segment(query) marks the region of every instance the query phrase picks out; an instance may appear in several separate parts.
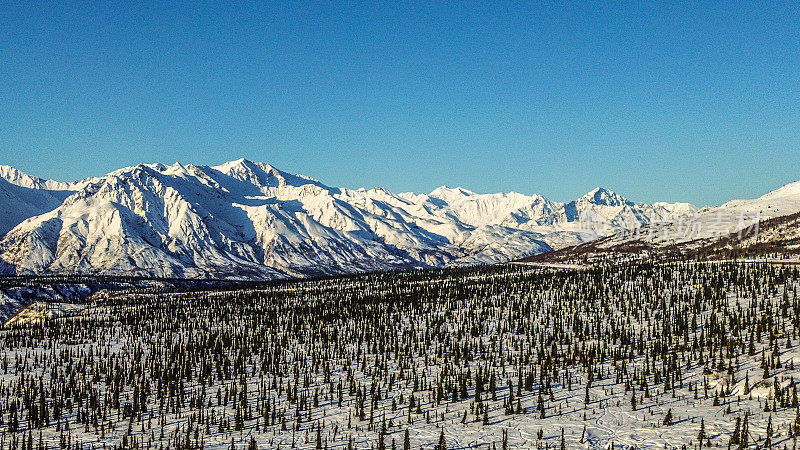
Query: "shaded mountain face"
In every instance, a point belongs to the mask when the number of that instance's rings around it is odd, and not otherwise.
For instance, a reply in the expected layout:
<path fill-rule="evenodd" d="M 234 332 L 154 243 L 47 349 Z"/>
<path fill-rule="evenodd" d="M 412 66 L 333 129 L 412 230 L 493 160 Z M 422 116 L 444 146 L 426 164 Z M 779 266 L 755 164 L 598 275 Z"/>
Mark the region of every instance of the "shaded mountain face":
<path fill-rule="evenodd" d="M 6 165 L 0 165 L 0 236 L 2 236 L 14 227 L 27 219 L 50 211 L 56 208 L 70 195 L 93 180 L 89 179 L 71 183 L 66 183 L 43 179 L 29 175 L 14 168 Z"/>
<path fill-rule="evenodd" d="M 403 268 L 502 262 L 605 236 L 615 231 L 638 227 L 695 210 L 690 205 L 661 203 L 653 205 L 632 202 L 608 190 L 597 188 L 574 202 L 563 203 L 517 193 L 477 194 L 464 189 L 440 187 L 428 194 L 395 194 L 383 189 L 348 189 L 331 187 L 305 176 L 288 174 L 269 165 L 242 159 L 215 166 L 144 164 L 74 183 L 60 183 L 31 177 L 6 166 L 0 170 L 0 207 L 21 212 L 4 223 L 5 233 L 0 240 L 0 260 L 4 271 L 25 274 L 113 274 L 170 277 L 269 278 Z"/>
<path fill-rule="evenodd" d="M 42 180 L 31 177 L 25 178 L 10 177 L 12 181 L 5 179 L 4 166 L 0 166 L 0 236 L 4 235 L 14 227 L 27 219 L 47 212 L 56 208 L 70 195 L 74 192 L 70 187 L 46 183 Z M 21 173 L 16 171 L 10 175 L 17 175 Z"/>

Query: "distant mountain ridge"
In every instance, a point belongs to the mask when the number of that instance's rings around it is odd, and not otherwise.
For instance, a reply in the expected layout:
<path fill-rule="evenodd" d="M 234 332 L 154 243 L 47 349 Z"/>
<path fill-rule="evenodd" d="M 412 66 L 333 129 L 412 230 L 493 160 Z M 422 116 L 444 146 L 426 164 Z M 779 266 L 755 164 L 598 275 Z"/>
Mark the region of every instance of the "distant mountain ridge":
<path fill-rule="evenodd" d="M 800 181 L 785 185 L 758 198 L 732 200 L 716 207 L 705 207 L 688 214 L 677 214 L 673 219 L 650 224 L 631 230 L 624 230 L 599 239 L 562 248 L 555 252 L 531 256 L 524 260 L 544 262 L 563 262 L 613 260 L 673 257 L 708 259 L 758 258 L 789 262 L 800 262 Z"/>
<path fill-rule="evenodd" d="M 241 159 L 214 166 L 144 164 L 120 169 L 103 176 L 69 184 L 40 179 L 6 166 L 0 166 L 0 209 L 18 211 L 0 226 L 0 267 L 8 274 L 112 274 L 169 277 L 251 278 L 262 279 L 371 270 L 501 262 L 597 239 L 617 232 L 672 220 L 697 210 L 685 203 L 635 203 L 609 190 L 598 188 L 571 202 L 553 202 L 541 196 L 516 193 L 478 194 L 462 188 L 439 187 L 428 194 L 393 193 L 381 188 L 353 189 L 330 187 L 310 177 L 289 174 L 270 165 Z"/>

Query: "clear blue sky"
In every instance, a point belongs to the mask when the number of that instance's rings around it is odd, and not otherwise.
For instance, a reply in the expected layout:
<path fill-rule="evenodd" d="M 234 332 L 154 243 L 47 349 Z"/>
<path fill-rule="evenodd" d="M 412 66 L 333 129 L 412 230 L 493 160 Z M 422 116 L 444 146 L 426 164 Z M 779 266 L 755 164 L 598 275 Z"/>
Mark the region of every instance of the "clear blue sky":
<path fill-rule="evenodd" d="M 254 2 L 235 6 L 198 2 L 38 2 L 12 3 L 0 0 L 0 161 L 44 178 L 76 179 L 143 162 L 214 164 L 241 157 L 268 162 L 284 170 L 308 174 L 332 186 L 382 186 L 395 191 L 428 191 L 439 185 L 460 185 L 479 192 L 520 191 L 566 201 L 600 185 L 642 201 L 669 200 L 713 205 L 734 197 L 753 197 L 800 177 L 800 18 L 797 3 L 727 2 L 668 2 L 664 5 L 539 2 L 448 5 L 409 1 L 396 3 Z"/>

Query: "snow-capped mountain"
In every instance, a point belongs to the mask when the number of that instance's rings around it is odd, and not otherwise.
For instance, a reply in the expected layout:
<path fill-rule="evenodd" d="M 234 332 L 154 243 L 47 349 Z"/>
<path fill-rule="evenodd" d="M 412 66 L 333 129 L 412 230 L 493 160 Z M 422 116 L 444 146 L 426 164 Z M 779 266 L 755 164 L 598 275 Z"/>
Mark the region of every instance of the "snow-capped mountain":
<path fill-rule="evenodd" d="M 522 229 L 543 233 L 548 236 L 548 243 L 556 249 L 591 241 L 623 231 L 634 230 L 655 223 L 668 222 L 676 218 L 691 214 L 698 208 L 686 203 L 670 203 L 660 202 L 653 204 L 635 203 L 612 191 L 601 188 L 596 188 L 580 198 L 571 202 L 551 204 L 550 212 L 536 216 L 531 220 L 520 222 L 517 226 Z"/>
<path fill-rule="evenodd" d="M 6 165 L 0 165 L 0 178 L 14 185 L 30 189 L 38 190 L 57 191 L 73 191 L 78 189 L 90 180 L 78 182 L 68 183 L 51 180 L 47 180 L 37 177 L 29 175 L 10 166 Z"/>
<path fill-rule="evenodd" d="M 14 168 L 6 165 L 0 165 L 0 236 L 1 236 L 26 219 L 55 209 L 70 195 L 91 181 L 87 180 L 71 183 L 66 183 L 43 179 L 29 175 Z"/>
<path fill-rule="evenodd" d="M 563 248 L 556 252 L 529 258 L 537 261 L 564 262 L 576 260 L 615 260 L 621 258 L 655 258 L 666 255 L 687 255 L 694 257 L 715 259 L 728 258 L 766 257 L 780 259 L 796 259 L 800 251 L 800 232 L 798 226 L 800 215 L 800 182 L 794 182 L 754 199 L 736 199 L 715 207 L 705 207 L 699 210 L 690 205 L 680 204 L 662 205 L 656 202 L 653 207 L 665 207 L 673 212 L 672 216 L 640 227 L 624 230 L 591 242 Z"/>
<path fill-rule="evenodd" d="M 7 233 L 0 240 L 0 257 L 7 272 L 42 274 L 55 273 L 115 274 L 180 277 L 268 278 L 411 267 L 424 267 L 505 261 L 604 236 L 613 232 L 667 219 L 694 209 L 684 204 L 645 204 L 632 202 L 608 190 L 597 188 L 574 202 L 563 203 L 517 193 L 477 194 L 464 189 L 440 187 L 428 194 L 394 194 L 384 189 L 349 189 L 330 187 L 309 177 L 285 173 L 267 164 L 242 159 L 215 166 L 145 164 L 121 169 L 104 176 L 70 184 L 41 180 L 5 166 L 0 171 L 0 186 L 12 193 L 0 199 L 0 208 L 20 209 L 18 205 L 32 205 L 9 220 Z"/>
<path fill-rule="evenodd" d="M 748 233 L 760 223 L 768 220 L 793 214 L 800 212 L 800 181 L 785 185 L 758 198 L 733 200 L 716 207 L 705 207 L 690 214 L 679 214 L 674 218 L 628 232 L 618 233 L 596 244 L 600 248 L 611 248 L 636 242 L 640 242 L 654 246 L 683 245 L 698 248 L 709 244 L 713 241 L 740 232 Z"/>
<path fill-rule="evenodd" d="M 62 190 L 49 190 L 33 185 L 35 187 L 28 187 L 7 181 L 4 177 L 0 176 L 0 235 L 4 234 L 26 219 L 49 211 L 57 208 L 72 191 Z"/>

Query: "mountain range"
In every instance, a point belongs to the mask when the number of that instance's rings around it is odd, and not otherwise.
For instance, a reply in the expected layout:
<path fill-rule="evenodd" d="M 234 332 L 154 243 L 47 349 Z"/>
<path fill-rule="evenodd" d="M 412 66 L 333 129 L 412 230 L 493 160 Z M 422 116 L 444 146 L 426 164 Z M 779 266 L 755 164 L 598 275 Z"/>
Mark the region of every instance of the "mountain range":
<path fill-rule="evenodd" d="M 571 202 L 554 202 L 541 196 L 516 193 L 478 194 L 462 188 L 440 187 L 427 194 L 393 193 L 381 188 L 353 189 L 330 187 L 310 177 L 289 174 L 264 163 L 241 159 L 214 166 L 146 164 L 123 168 L 101 177 L 66 183 L 40 179 L 7 166 L 0 166 L 0 271 L 5 274 L 93 274 L 183 278 L 265 279 L 378 270 L 503 262 L 571 246 L 655 224 L 671 223 L 698 211 L 687 203 L 635 203 L 610 190 L 598 188 Z"/>
<path fill-rule="evenodd" d="M 556 251 L 524 258 L 525 261 L 552 262 L 565 262 L 634 259 L 662 259 L 666 257 L 709 259 L 755 258 L 786 262 L 799 262 L 800 256 L 800 181 L 785 185 L 758 198 L 733 200 L 716 207 L 704 207 L 686 215 L 679 215 L 671 220 L 647 224 L 634 229 L 621 231 L 592 241 L 565 247 Z"/>

